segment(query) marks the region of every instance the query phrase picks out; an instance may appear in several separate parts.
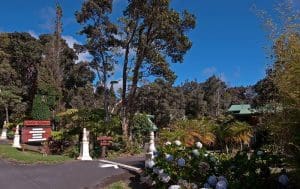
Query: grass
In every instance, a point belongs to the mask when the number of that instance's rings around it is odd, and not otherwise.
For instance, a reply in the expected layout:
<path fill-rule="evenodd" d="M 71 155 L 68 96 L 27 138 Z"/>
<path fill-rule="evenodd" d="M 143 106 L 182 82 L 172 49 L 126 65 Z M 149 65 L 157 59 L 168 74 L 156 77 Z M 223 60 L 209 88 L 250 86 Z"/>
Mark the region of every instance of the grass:
<path fill-rule="evenodd" d="M 113 183 L 106 187 L 106 189 L 130 189 L 130 186 L 129 188 L 127 183 L 126 185 L 126 183 L 122 181 L 118 181 L 118 182 Z"/>
<path fill-rule="evenodd" d="M 71 160 L 69 157 L 60 155 L 52 155 L 44 156 L 43 158 L 43 155 L 39 153 L 31 152 L 27 151 L 23 152 L 15 148 L 11 147 L 11 145 L 0 145 L 0 157 L 7 160 L 25 164 L 34 164 L 38 163 L 47 164 L 52 164 L 65 162 Z"/>

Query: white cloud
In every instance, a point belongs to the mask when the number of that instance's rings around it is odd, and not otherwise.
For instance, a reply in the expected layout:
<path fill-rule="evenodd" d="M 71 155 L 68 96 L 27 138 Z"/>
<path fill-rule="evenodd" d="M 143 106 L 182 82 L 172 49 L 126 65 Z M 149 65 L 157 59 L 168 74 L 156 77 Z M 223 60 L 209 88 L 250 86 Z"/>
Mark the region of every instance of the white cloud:
<path fill-rule="evenodd" d="M 72 36 L 66 35 L 62 36 L 62 38 L 66 40 L 67 45 L 71 48 L 74 48 L 74 44 L 82 44 L 79 41 Z M 91 61 L 92 57 L 88 52 L 82 52 L 84 53 L 79 53 L 78 56 L 78 60 L 76 60 L 76 64 L 77 63 L 81 61 Z"/>
<path fill-rule="evenodd" d="M 213 67 L 208 67 L 202 70 L 202 74 L 207 77 L 211 76 L 212 75 L 216 74 L 217 70 L 216 68 L 212 66 Z"/>
<path fill-rule="evenodd" d="M 67 45 L 71 48 L 73 48 L 74 44 L 82 44 L 80 42 L 73 37 L 68 35 L 65 35 L 61 37 L 65 40 L 66 40 Z"/>
<path fill-rule="evenodd" d="M 85 53 L 79 53 L 78 56 L 78 60 L 76 60 L 76 63 L 83 61 L 91 61 L 92 59 L 91 53 L 90 55 L 88 52 L 83 52 Z"/>
<path fill-rule="evenodd" d="M 33 37 L 36 39 L 40 38 L 39 37 L 39 36 L 35 31 L 31 30 L 29 30 L 28 33 Z"/>

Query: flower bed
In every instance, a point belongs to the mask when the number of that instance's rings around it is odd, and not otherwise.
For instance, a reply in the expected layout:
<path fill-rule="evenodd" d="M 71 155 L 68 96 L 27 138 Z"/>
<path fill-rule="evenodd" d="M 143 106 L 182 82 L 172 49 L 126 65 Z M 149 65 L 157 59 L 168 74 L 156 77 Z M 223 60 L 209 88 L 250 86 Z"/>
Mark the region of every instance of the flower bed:
<path fill-rule="evenodd" d="M 142 182 L 148 183 L 156 188 L 167 188 L 171 189 L 184 188 L 190 189 L 203 188 L 214 188 L 218 189 L 235 188 L 268 188 L 277 187 L 278 183 L 278 174 L 271 174 L 271 167 L 281 167 L 281 160 L 279 157 L 267 152 L 259 151 L 253 153 L 239 152 L 234 156 L 232 156 L 225 154 L 219 154 L 206 151 L 200 142 L 196 142 L 194 146 L 189 147 L 182 145 L 180 141 L 174 141 L 173 143 L 167 142 L 164 146 L 159 148 L 155 155 L 154 161 L 149 161 L 146 165 L 145 175 L 141 178 Z M 280 184 L 287 185 L 286 178 L 284 182 Z M 287 174 L 281 174 L 283 175 L 285 179 Z"/>

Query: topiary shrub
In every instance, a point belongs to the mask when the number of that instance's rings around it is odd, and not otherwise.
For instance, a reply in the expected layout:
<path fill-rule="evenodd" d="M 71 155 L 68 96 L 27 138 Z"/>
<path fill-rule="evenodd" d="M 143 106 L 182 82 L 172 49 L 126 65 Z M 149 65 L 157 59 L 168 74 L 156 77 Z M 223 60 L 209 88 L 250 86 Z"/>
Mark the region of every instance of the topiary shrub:
<path fill-rule="evenodd" d="M 33 119 L 38 120 L 46 120 L 50 118 L 51 117 L 51 113 L 49 108 L 42 95 L 35 95 L 35 97 L 33 101 L 33 103 L 31 115 Z"/>

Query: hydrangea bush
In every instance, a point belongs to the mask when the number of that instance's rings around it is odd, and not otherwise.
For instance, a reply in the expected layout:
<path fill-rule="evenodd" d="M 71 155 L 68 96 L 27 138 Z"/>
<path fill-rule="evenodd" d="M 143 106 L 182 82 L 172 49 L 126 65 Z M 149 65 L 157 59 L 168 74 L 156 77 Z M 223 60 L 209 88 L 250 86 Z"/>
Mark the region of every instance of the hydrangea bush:
<path fill-rule="evenodd" d="M 238 188 L 270 188 L 270 186 L 264 186 L 271 182 L 276 182 L 275 178 L 271 177 L 271 167 L 279 166 L 280 161 L 277 157 L 265 152 L 260 151 L 253 153 L 239 152 L 236 156 L 232 157 L 226 154 L 221 154 L 211 153 L 205 150 L 200 142 L 195 143 L 193 146 L 187 147 L 183 145 L 180 141 L 176 141 L 172 142 L 166 142 L 164 146 L 160 147 L 155 155 L 154 161 L 149 162 L 149 165 L 145 172 L 144 176 L 141 180 L 151 185 L 155 188 L 182 189 L 213 188 L 217 189 Z"/>

